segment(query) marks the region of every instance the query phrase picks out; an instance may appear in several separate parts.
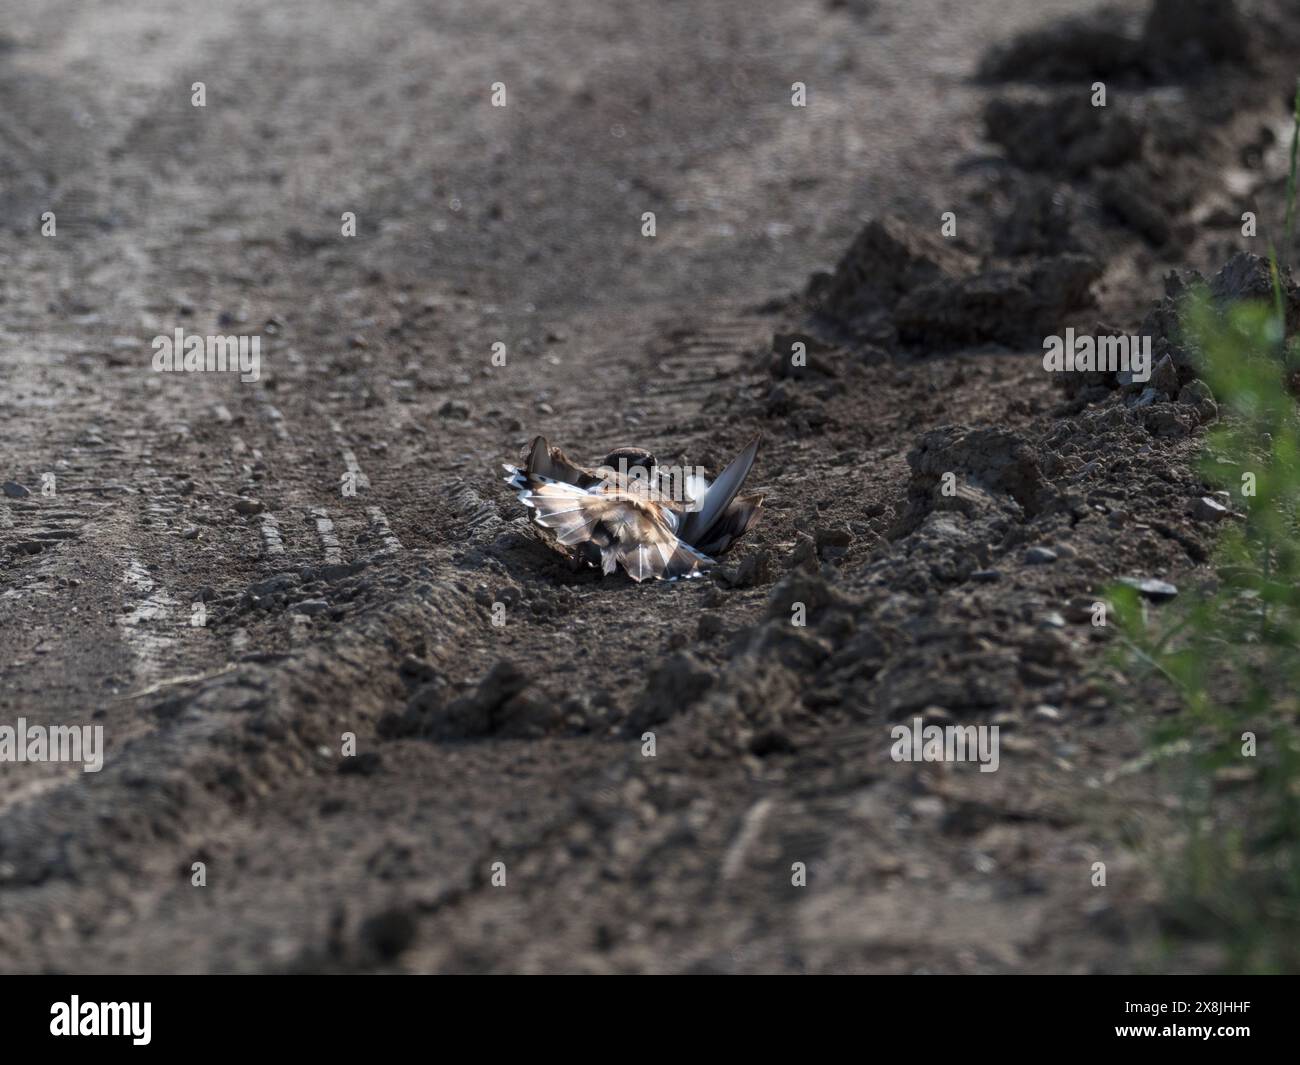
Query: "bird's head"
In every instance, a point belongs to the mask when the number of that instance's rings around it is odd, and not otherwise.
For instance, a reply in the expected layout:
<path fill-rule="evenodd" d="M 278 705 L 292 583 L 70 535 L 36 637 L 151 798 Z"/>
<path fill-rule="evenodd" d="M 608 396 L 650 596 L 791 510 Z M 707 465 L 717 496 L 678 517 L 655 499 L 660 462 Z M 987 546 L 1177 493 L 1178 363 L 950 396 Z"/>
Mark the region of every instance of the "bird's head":
<path fill-rule="evenodd" d="M 614 471 L 623 479 L 638 478 L 648 482 L 653 475 L 653 471 L 658 464 L 654 455 L 646 449 L 637 447 L 622 447 L 612 450 L 606 457 L 603 465 Z"/>

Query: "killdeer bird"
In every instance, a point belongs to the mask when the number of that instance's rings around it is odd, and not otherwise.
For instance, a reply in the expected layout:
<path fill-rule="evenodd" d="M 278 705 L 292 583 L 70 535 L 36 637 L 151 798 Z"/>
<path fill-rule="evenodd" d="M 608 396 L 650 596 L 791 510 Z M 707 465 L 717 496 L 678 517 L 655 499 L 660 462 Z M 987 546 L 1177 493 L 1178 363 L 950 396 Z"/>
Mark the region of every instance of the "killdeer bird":
<path fill-rule="evenodd" d="M 577 562 L 598 566 L 606 575 L 621 565 L 633 580 L 695 578 L 714 564 L 714 557 L 725 552 L 755 523 L 763 496 L 738 494 L 757 454 L 757 436 L 710 484 L 700 468 L 661 467 L 649 450 L 633 447 L 616 448 L 595 471 L 578 465 L 539 435 L 526 450 L 523 466 L 505 465 L 507 483 L 518 490 L 518 498 L 533 511 L 533 519 L 556 549 Z"/>

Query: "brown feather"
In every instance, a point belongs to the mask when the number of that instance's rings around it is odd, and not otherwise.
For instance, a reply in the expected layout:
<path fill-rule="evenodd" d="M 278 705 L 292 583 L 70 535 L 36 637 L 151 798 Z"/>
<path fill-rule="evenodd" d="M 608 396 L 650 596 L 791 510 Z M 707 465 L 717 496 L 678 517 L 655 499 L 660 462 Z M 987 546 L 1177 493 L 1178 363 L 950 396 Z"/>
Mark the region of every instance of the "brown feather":
<path fill-rule="evenodd" d="M 570 484 L 544 483 L 520 493 L 520 499 L 535 510 L 535 522 L 549 532 L 560 548 L 567 551 L 588 543 L 600 545 L 603 571 L 609 574 L 620 562 L 634 580 L 686 576 L 702 571 L 710 561 L 679 543 L 662 508 L 630 493 L 611 490 L 592 494 Z"/>
<path fill-rule="evenodd" d="M 698 576 L 714 564 L 713 557 L 726 551 L 753 525 L 762 502 L 762 495 L 735 496 L 758 450 L 756 438 L 723 472 L 710 490 L 717 490 L 703 513 L 661 497 L 660 486 L 644 478 L 623 478 L 610 471 L 609 459 L 599 473 L 579 466 L 540 435 L 525 450 L 522 468 L 507 465 L 508 481 L 518 490 L 518 498 L 534 511 L 534 522 L 558 551 L 576 562 L 593 563 L 609 574 L 621 565 L 635 581 Z M 655 466 L 652 455 L 642 449 L 621 448 L 610 454 L 636 465 Z"/>

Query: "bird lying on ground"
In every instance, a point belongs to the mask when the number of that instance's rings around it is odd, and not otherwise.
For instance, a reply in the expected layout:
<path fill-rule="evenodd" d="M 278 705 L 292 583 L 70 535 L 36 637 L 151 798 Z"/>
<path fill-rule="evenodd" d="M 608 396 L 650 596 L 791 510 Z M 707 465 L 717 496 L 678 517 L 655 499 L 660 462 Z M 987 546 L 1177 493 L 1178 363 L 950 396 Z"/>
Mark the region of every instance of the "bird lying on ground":
<path fill-rule="evenodd" d="M 615 448 L 596 471 L 580 467 L 538 435 L 527 449 L 523 467 L 505 464 L 507 479 L 554 547 L 575 562 L 596 565 L 607 575 L 621 565 L 633 580 L 692 578 L 700 576 L 753 525 L 762 503 L 762 495 L 737 495 L 757 455 L 757 436 L 710 484 L 701 468 L 661 467 L 649 450 L 633 447 Z"/>

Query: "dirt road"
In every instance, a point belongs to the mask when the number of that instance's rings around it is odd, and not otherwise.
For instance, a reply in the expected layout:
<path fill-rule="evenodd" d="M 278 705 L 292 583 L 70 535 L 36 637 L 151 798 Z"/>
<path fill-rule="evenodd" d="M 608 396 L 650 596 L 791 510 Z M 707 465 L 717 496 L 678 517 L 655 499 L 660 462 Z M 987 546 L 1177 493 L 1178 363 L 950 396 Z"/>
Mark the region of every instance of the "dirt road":
<path fill-rule="evenodd" d="M 835 264 L 869 217 L 896 216 L 937 237 L 942 211 L 956 211 L 963 254 L 981 254 L 1020 179 L 985 134 L 984 109 L 1000 89 L 972 79 L 988 49 L 1074 3 L 416 3 L 6 0 L 0 34 L 0 479 L 16 486 L 0 500 L 0 723 L 104 726 L 105 766 L 0 762 L 0 968 L 11 971 L 1086 971 L 1199 965 L 1194 948 L 1159 960 L 1149 950 L 1160 875 L 1127 846 L 1126 812 L 1162 804 L 1142 776 L 1107 777 L 1141 751 L 1138 731 L 1098 683 L 1102 645 L 1061 609 L 1118 574 L 1184 580 L 1208 539 L 1199 531 L 1160 532 L 1160 519 L 1198 493 L 1188 435 L 1095 439 L 1081 422 L 1068 457 L 1049 463 L 1060 395 L 1041 367 L 1041 347 L 989 338 L 899 356 L 867 345 L 815 379 L 773 378 L 773 335 L 800 326 L 791 296 Z M 649 585 L 570 571 L 532 537 L 498 470 L 538 431 L 586 461 L 626 442 L 715 471 L 758 430 L 765 436 L 754 480 L 769 495 L 763 519 L 718 580 Z M 966 443 L 973 468 L 1019 468 L 1024 445 L 1045 456 L 1043 472 L 945 526 L 924 502 L 925 472 L 907 459 L 923 433 L 950 424 L 1007 433 Z M 1218 265 L 1200 237 L 1153 248 L 1130 232 L 1108 236 L 1098 313 L 1132 329 L 1170 264 Z M 889 725 L 915 714 L 1003 728 L 999 772 L 891 761 Z M 259 375 L 154 372 L 152 338 L 184 333 L 259 336 Z M 1059 489 L 1089 460 L 1106 466 L 1136 452 L 1145 458 L 1109 501 Z M 1212 159 L 1230 159 L 1245 135 L 1227 121 Z M 1054 566 L 1021 564 L 1036 544 L 1056 551 Z M 810 606 L 806 631 L 788 624 L 794 601 Z M 1089 878 L 1097 860 L 1111 869 L 1104 893 Z"/>

